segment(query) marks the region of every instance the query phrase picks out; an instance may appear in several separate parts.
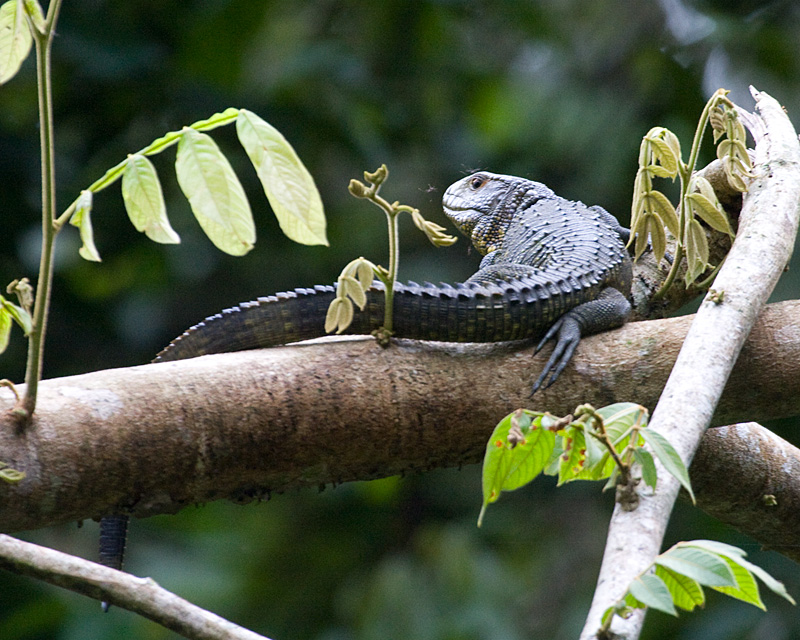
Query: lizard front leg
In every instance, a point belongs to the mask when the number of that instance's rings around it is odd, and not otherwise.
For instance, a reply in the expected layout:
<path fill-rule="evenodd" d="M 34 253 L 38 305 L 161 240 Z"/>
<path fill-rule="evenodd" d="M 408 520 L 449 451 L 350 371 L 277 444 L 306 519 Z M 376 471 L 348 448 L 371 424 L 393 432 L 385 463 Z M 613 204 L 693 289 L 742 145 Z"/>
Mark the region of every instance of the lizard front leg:
<path fill-rule="evenodd" d="M 621 326 L 626 322 L 631 310 L 631 305 L 625 296 L 615 288 L 608 287 L 595 299 L 579 305 L 561 316 L 548 331 L 537 346 L 534 353 L 538 353 L 547 342 L 555 339 L 556 344 L 549 359 L 533 386 L 531 393 L 531 397 L 541 388 L 546 388 L 553 384 L 569 362 L 579 342 L 582 337 Z"/>

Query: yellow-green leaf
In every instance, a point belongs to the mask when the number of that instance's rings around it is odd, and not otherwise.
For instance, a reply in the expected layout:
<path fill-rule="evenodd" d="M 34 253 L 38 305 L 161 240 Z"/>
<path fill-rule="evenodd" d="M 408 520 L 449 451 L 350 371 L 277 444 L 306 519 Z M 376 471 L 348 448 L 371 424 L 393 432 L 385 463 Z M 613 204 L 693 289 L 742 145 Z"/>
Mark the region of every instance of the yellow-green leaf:
<path fill-rule="evenodd" d="M 70 219 L 70 224 L 79 228 L 80 236 L 82 243 L 79 253 L 85 260 L 99 262 L 101 259 L 94 243 L 93 232 L 90 215 L 93 201 L 93 196 L 91 191 L 83 190 L 76 202 L 76 210 Z"/>
<path fill-rule="evenodd" d="M 25 309 L 5 299 L 4 297 L 0 296 L 0 303 L 3 312 L 8 314 L 21 328 L 26 336 L 28 336 L 32 329 L 32 319 L 29 312 Z"/>
<path fill-rule="evenodd" d="M 0 86 L 15 76 L 24 61 L 30 52 L 33 40 L 25 15 L 25 11 L 21 0 L 9 0 L 0 7 Z"/>
<path fill-rule="evenodd" d="M 8 345 L 12 326 L 12 320 L 10 315 L 5 308 L 0 307 L 0 353 L 3 353 L 6 349 Z"/>
<path fill-rule="evenodd" d="M 675 208 L 665 195 L 661 191 L 653 190 L 645 194 L 645 211 L 657 214 L 661 219 L 663 226 L 666 226 L 673 235 L 677 237 L 679 230 L 679 222 Z"/>
<path fill-rule="evenodd" d="M 711 587 L 716 590 L 732 597 L 749 603 L 763 610 L 767 610 L 761 599 L 758 585 L 752 573 L 738 563 L 739 562 L 728 557 L 721 558 L 728 564 L 736 579 L 737 586 L 723 586 Z"/>
<path fill-rule="evenodd" d="M 312 177 L 290 144 L 279 131 L 252 112 L 241 109 L 236 121 L 237 135 L 256 170 L 266 195 L 284 233 L 291 239 L 302 244 L 313 245 L 319 244 L 328 245 L 326 234 L 326 222 L 321 198 Z"/>
<path fill-rule="evenodd" d="M 712 202 L 706 195 L 696 192 L 687 194 L 686 197 L 690 204 L 693 212 L 711 227 L 716 230 L 727 234 L 733 236 L 732 230 L 728 222 L 728 219 L 715 196 Z"/>
<path fill-rule="evenodd" d="M 648 133 L 645 138 L 651 145 L 650 150 L 653 158 L 659 161 L 664 168 L 668 172 L 668 176 L 673 178 L 677 175 L 678 165 L 680 161 L 680 149 L 677 137 L 668 130 L 662 127 L 654 127 Z"/>
<path fill-rule="evenodd" d="M 337 296 L 330 304 L 326 315 L 325 328 L 326 333 L 330 333 L 334 331 L 338 334 L 342 333 L 351 323 L 354 316 L 353 304 L 349 298 Z"/>
<path fill-rule="evenodd" d="M 657 262 L 661 261 L 666 251 L 666 236 L 662 219 L 657 215 L 646 215 L 646 228 L 649 234 L 654 256 Z"/>
<path fill-rule="evenodd" d="M 655 569 L 655 574 L 662 579 L 669 591 L 672 597 L 673 603 L 684 610 L 691 611 L 697 606 L 703 606 L 705 602 L 705 598 L 703 590 L 700 584 L 695 580 L 687 576 L 663 566 L 657 565 Z"/>
<path fill-rule="evenodd" d="M 140 232 L 144 232 L 152 241 L 168 244 L 176 244 L 180 242 L 179 236 L 172 228 L 167 217 L 166 209 L 160 183 L 154 166 L 144 155 L 136 154 L 129 157 L 123 175 L 121 188 L 126 210 L 133 225 Z"/>
<path fill-rule="evenodd" d="M 686 281 L 688 285 L 708 267 L 708 242 L 704 231 L 698 221 L 693 219 L 689 221 L 686 227 L 685 247 L 687 259 L 687 264 L 688 268 L 686 276 Z"/>
<path fill-rule="evenodd" d="M 342 275 L 338 281 L 339 291 L 338 295 L 350 297 L 355 304 L 362 310 L 366 304 L 366 296 L 364 290 L 358 280 L 352 276 Z"/>
<path fill-rule="evenodd" d="M 370 261 L 360 256 L 346 265 L 341 274 L 343 276 L 350 276 L 356 278 L 359 282 L 361 288 L 365 291 L 371 286 L 374 279 L 374 273 L 375 265 Z"/>
<path fill-rule="evenodd" d="M 209 239 L 221 250 L 232 255 L 240 256 L 250 251 L 255 241 L 255 228 L 250 207 L 240 183 L 229 163 L 209 135 L 185 127 L 179 142 L 176 160 L 176 173 L 181 189 L 189 201 L 194 214 Z"/>
<path fill-rule="evenodd" d="M 528 483 L 541 473 L 555 446 L 555 434 L 548 429 L 541 428 L 541 418 L 527 431 L 522 442 L 515 442 L 513 446 L 509 443 L 509 435 L 514 425 L 514 414 L 510 414 L 496 426 L 487 444 L 482 473 L 483 502 L 477 526 L 480 526 L 487 507 L 498 499 L 502 491 L 511 491 Z"/>
<path fill-rule="evenodd" d="M 675 546 L 683 546 L 701 548 L 717 554 L 739 565 L 757 577 L 771 590 L 778 595 L 784 598 L 792 604 L 796 604 L 794 600 L 787 592 L 785 586 L 760 567 L 751 563 L 744 558 L 745 552 L 737 547 L 716 541 L 708 540 L 694 540 L 686 542 L 680 542 Z"/>

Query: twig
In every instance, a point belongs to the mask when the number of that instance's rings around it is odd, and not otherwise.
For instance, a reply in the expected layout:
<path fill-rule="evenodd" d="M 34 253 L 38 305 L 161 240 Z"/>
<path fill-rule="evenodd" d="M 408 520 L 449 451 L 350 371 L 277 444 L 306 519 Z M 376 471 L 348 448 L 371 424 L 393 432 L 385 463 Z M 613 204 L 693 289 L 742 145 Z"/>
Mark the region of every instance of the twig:
<path fill-rule="evenodd" d="M 192 640 L 269 640 L 265 637 L 241 627 L 184 600 L 159 586 L 151 578 L 140 578 L 48 548 L 22 541 L 6 535 L 0 535 L 0 567 L 19 574 L 40 579 L 47 582 L 137 613 Z"/>

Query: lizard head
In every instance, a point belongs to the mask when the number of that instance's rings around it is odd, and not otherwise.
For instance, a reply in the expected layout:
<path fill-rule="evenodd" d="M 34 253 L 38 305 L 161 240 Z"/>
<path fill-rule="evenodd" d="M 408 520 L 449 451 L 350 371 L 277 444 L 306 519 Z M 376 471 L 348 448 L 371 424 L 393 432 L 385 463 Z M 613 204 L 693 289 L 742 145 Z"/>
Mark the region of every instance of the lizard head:
<path fill-rule="evenodd" d="M 446 191 L 443 197 L 443 208 L 446 215 L 463 234 L 470 238 L 475 248 L 484 255 L 501 248 L 508 227 L 517 211 L 530 200 L 553 196 L 553 192 L 543 184 L 517 177 L 487 172 L 479 172 L 468 176 L 452 184 Z"/>

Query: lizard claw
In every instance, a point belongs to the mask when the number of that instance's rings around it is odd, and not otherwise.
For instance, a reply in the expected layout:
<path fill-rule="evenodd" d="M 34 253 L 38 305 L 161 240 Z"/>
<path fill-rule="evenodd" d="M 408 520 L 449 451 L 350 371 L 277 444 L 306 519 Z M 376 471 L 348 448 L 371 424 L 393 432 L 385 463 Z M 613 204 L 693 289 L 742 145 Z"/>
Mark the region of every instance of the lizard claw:
<path fill-rule="evenodd" d="M 556 344 L 550 357 L 531 389 L 530 398 L 540 389 L 546 389 L 554 383 L 569 362 L 581 338 L 581 331 L 578 322 L 567 314 L 558 320 L 550 329 L 537 346 L 534 353 L 538 353 L 543 346 L 549 341 L 557 338 Z"/>

